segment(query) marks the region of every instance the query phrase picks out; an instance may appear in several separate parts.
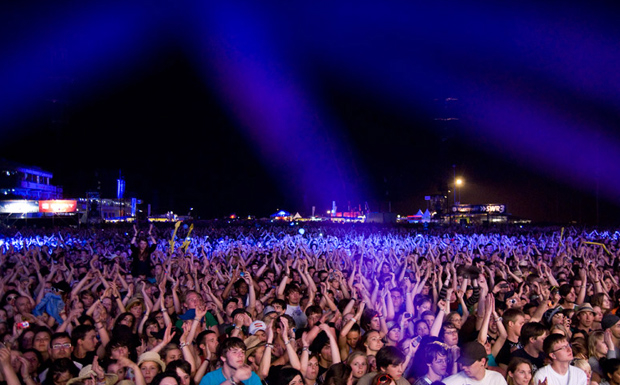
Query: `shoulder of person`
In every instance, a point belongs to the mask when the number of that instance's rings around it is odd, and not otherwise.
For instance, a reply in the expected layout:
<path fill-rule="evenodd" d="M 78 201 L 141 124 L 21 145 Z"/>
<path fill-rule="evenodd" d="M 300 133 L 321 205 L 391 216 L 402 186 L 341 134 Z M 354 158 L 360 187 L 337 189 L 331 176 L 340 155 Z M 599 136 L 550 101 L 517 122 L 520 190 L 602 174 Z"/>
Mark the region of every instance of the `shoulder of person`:
<path fill-rule="evenodd" d="M 463 379 L 467 378 L 462 371 L 460 371 L 448 377 L 443 379 L 442 382 L 443 382 L 447 385 L 453 384 L 457 384 L 462 383 Z"/>
<path fill-rule="evenodd" d="M 372 372 L 368 373 L 363 376 L 358 380 L 357 385 L 370 385 L 372 381 L 372 380 L 377 374 L 377 372 Z"/>
<path fill-rule="evenodd" d="M 507 383 L 504 377 L 499 372 L 487 369 L 485 377 L 486 376 L 492 380 L 494 385 L 495 384 L 507 384 Z"/>
<path fill-rule="evenodd" d="M 587 379 L 587 375 L 586 375 L 585 371 L 580 368 L 571 365 L 569 368 L 574 375 L 581 376 L 584 378 L 582 379 Z"/>
<path fill-rule="evenodd" d="M 534 379 L 543 379 L 548 376 L 549 367 L 551 367 L 549 365 L 545 365 L 537 370 L 535 374 L 534 372 Z"/>

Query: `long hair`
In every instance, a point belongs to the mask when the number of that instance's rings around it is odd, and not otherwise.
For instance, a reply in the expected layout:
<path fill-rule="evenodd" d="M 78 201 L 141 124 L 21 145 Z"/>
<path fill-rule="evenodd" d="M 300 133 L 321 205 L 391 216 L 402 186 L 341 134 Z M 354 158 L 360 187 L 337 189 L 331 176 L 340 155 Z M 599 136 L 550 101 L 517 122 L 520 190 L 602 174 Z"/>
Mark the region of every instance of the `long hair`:
<path fill-rule="evenodd" d="M 166 372 L 159 373 L 154 377 L 150 385 L 159 385 L 164 378 L 168 378 L 169 377 L 175 379 L 178 385 L 180 385 L 181 381 L 179 377 L 176 373 L 177 372 L 168 371 L 164 371 Z"/>
<path fill-rule="evenodd" d="M 594 331 L 589 335 L 588 342 L 588 356 L 591 357 L 596 357 L 597 354 L 596 347 L 599 341 L 602 341 L 604 338 L 604 332 L 599 330 L 598 331 Z"/>
<path fill-rule="evenodd" d="M 287 385 L 297 376 L 301 376 L 299 377 L 303 380 L 304 377 L 300 371 L 291 367 L 287 367 L 281 369 L 278 374 L 278 380 L 275 382 L 280 385 Z"/>
<path fill-rule="evenodd" d="M 171 372 L 176 373 L 177 368 L 178 369 L 187 374 L 190 376 L 190 385 L 195 385 L 194 377 L 191 374 L 191 364 L 183 359 L 179 359 L 171 362 L 166 366 L 166 372 Z"/>
<path fill-rule="evenodd" d="M 351 375 L 352 371 L 351 367 L 344 363 L 340 362 L 340 363 L 332 365 L 325 374 L 325 380 L 323 385 L 346 385 Z"/>
<path fill-rule="evenodd" d="M 509 385 L 515 385 L 514 379 L 508 373 L 513 373 L 514 374 L 517 369 L 519 365 L 524 364 L 528 365 L 530 372 L 533 373 L 532 363 L 524 358 L 518 357 L 513 357 L 509 363 L 506 370 L 506 380 Z M 532 384 L 533 378 L 533 374 L 529 383 Z"/>

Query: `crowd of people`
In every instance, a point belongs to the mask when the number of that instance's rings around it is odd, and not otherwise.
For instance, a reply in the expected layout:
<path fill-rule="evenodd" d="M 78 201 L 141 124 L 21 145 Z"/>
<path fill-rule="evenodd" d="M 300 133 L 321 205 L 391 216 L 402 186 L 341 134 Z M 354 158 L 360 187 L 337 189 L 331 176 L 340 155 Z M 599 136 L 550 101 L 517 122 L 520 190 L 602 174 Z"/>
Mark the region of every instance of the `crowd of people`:
<path fill-rule="evenodd" d="M 259 385 L 407 385 L 466 384 L 555 385 L 620 385 L 620 290 L 618 273 L 620 232 L 578 228 L 506 227 L 502 228 L 450 227 L 424 229 L 362 225 L 304 225 L 254 222 L 184 225 L 173 226 L 147 224 L 104 228 L 0 229 L 0 384 L 15 385 Z"/>

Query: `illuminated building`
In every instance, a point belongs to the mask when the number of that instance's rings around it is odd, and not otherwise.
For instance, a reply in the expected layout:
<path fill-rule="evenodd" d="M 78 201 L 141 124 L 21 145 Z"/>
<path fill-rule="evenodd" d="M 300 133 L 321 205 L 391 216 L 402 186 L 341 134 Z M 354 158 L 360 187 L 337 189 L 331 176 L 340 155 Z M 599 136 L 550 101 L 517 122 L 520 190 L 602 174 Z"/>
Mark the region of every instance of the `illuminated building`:
<path fill-rule="evenodd" d="M 54 199 L 62 199 L 63 191 L 62 187 L 52 185 L 51 180 L 54 174 L 36 167 L 27 166 L 4 160 L 0 160 L 0 197 L 4 196 L 14 198 L 51 200 Z"/>

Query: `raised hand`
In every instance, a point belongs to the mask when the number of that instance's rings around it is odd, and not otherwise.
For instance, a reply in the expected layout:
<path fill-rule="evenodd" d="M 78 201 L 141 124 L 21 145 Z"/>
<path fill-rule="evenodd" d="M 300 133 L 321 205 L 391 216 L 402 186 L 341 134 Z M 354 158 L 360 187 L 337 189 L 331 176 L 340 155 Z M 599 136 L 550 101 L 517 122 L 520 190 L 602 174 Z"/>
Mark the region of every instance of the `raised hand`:
<path fill-rule="evenodd" d="M 167 344 L 171 342 L 173 338 L 176 333 L 176 331 L 174 332 L 170 331 L 172 330 L 172 326 L 171 324 L 166 327 L 163 338 L 163 341 Z"/>
<path fill-rule="evenodd" d="M 105 373 L 102 367 L 99 365 L 98 358 L 96 355 L 93 360 L 92 366 L 92 370 L 96 373 L 97 379 L 100 380 L 104 379 L 105 375 Z"/>

